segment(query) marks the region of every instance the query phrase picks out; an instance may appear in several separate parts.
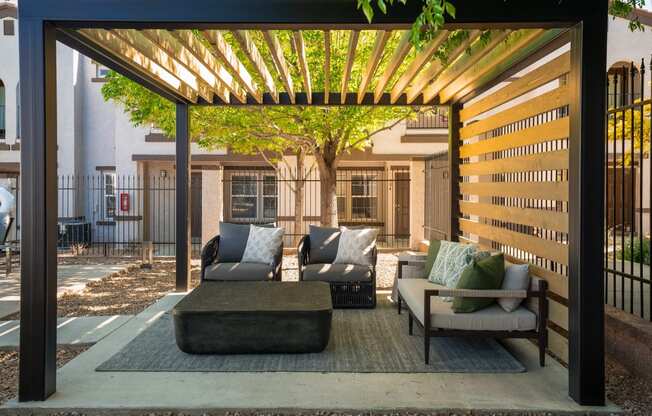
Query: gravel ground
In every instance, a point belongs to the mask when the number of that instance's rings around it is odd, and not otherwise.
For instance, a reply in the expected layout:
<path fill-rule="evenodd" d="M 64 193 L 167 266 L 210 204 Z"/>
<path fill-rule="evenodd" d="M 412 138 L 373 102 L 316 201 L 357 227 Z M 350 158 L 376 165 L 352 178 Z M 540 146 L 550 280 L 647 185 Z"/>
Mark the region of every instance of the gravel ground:
<path fill-rule="evenodd" d="M 607 359 L 606 366 L 606 389 L 608 399 L 622 408 L 627 415 L 646 416 L 652 415 L 652 394 L 650 388 L 650 381 L 635 377 L 619 364 L 612 360 Z"/>
<path fill-rule="evenodd" d="M 18 350 L 0 350 L 0 404 L 15 397 L 17 393 L 18 367 Z M 57 348 L 57 365 L 59 368 L 89 348 L 88 346 L 67 346 Z"/>

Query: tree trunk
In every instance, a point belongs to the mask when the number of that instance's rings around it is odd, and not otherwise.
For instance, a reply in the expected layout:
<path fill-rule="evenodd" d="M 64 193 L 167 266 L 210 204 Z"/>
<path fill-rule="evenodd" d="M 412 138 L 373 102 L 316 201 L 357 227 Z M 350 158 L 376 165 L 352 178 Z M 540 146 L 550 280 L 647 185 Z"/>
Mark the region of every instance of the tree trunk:
<path fill-rule="evenodd" d="M 329 152 L 319 153 L 315 155 L 319 170 L 320 178 L 320 220 L 322 226 L 331 227 L 338 227 L 337 194 L 337 170 L 338 160 L 333 150 L 332 154 Z"/>
<path fill-rule="evenodd" d="M 305 184 L 305 172 L 304 168 L 305 160 L 305 154 L 302 148 L 296 151 L 296 164 L 295 187 L 294 214 L 295 212 L 294 225 L 294 244 L 297 245 L 301 237 L 306 232 L 303 228 L 304 216 Z"/>

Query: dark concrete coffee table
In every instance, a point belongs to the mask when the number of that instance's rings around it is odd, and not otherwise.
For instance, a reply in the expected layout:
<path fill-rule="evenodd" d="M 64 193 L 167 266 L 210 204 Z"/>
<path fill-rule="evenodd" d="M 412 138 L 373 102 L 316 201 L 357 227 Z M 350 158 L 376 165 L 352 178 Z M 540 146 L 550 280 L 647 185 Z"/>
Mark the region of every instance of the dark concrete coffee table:
<path fill-rule="evenodd" d="M 329 342 L 332 313 L 332 304 L 329 284 L 324 282 L 216 282 L 204 281 L 174 307 L 172 311 L 177 345 L 183 352 L 197 354 L 291 353 L 322 352 Z"/>

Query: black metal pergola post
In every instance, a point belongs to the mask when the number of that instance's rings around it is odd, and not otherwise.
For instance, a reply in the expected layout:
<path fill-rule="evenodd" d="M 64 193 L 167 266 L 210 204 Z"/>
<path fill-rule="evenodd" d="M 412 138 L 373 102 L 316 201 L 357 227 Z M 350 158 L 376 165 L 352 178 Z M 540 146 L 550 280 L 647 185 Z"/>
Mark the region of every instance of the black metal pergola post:
<path fill-rule="evenodd" d="M 173 101 L 177 106 L 177 246 L 177 290 L 187 290 L 189 281 L 190 227 L 189 181 L 190 176 L 189 101 L 170 88 L 123 64 L 119 58 L 95 47 L 75 35 L 74 28 L 154 28 L 169 29 L 266 27 L 273 28 L 409 28 L 422 9 L 418 0 L 392 6 L 386 14 L 378 13 L 373 25 L 369 25 L 351 0 L 307 0 L 299 6 L 296 0 L 185 0 L 158 0 L 154 8 L 149 1 L 102 0 L 22 0 L 19 9 L 22 147 L 21 152 L 22 219 L 21 252 L 21 334 L 19 396 L 20 401 L 45 400 L 56 390 L 56 257 L 57 253 L 56 128 L 56 39 Z M 571 109 L 569 233 L 570 264 L 569 269 L 569 360 L 570 394 L 579 404 L 598 405 L 604 404 L 604 377 L 602 267 L 603 224 L 604 100 L 607 13 L 608 1 L 532 0 L 525 2 L 507 2 L 503 0 L 467 0 L 459 2 L 456 18 L 446 24 L 446 28 L 491 28 L 561 27 L 572 28 Z"/>

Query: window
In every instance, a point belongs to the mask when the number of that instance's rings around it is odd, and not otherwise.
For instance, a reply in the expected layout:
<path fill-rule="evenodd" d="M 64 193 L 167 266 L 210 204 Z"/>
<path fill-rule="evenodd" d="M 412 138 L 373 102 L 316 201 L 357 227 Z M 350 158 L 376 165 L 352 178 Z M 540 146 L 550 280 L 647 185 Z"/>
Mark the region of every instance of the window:
<path fill-rule="evenodd" d="M 15 34 L 15 24 L 13 19 L 7 19 L 3 20 L 3 31 L 5 36 L 14 36 Z"/>
<path fill-rule="evenodd" d="M 338 176 L 337 191 L 338 216 L 340 220 L 347 221 L 373 221 L 378 220 L 379 215 L 378 210 L 378 178 L 376 174 L 356 173 L 349 176 Z"/>
<path fill-rule="evenodd" d="M 103 175 L 103 215 L 105 220 L 113 219 L 116 213 L 116 176 L 115 172 L 104 171 L 102 177 Z"/>
<path fill-rule="evenodd" d="M 110 69 L 98 63 L 95 63 L 96 67 L 96 73 L 94 79 L 93 77 L 93 81 L 97 82 L 104 81 Z"/>
<path fill-rule="evenodd" d="M 255 222 L 274 221 L 277 215 L 277 210 L 278 192 L 276 175 L 262 173 L 257 173 L 253 174 L 233 174 L 231 177 L 231 200 L 230 205 L 231 219 L 241 221 Z"/>
<path fill-rule="evenodd" d="M 4 139 L 6 137 L 5 110 L 5 88 L 4 83 L 0 79 L 0 139 Z"/>
<path fill-rule="evenodd" d="M 377 179 L 375 175 L 353 175 L 351 182 L 351 218 L 354 220 L 362 219 L 369 220 L 377 218 Z"/>

